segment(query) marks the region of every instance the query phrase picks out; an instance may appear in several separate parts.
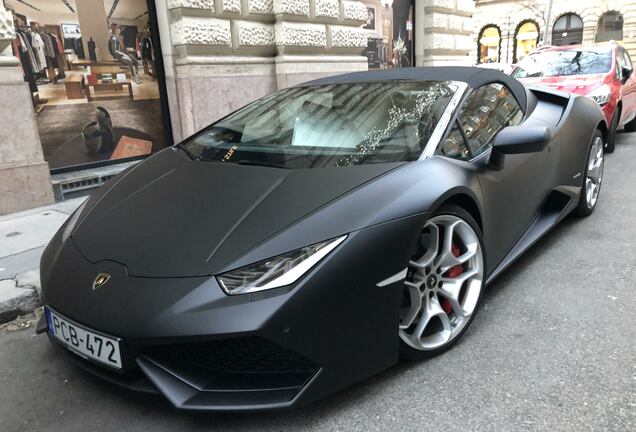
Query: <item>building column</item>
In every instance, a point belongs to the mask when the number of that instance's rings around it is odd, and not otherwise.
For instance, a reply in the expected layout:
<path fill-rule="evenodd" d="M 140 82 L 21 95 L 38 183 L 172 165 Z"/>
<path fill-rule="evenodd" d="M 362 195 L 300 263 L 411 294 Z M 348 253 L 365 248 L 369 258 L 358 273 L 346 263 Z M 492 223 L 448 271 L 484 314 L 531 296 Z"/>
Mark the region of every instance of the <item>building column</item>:
<path fill-rule="evenodd" d="M 53 195 L 48 164 L 44 161 L 30 92 L 28 86 L 24 81 L 19 61 L 12 54 L 11 43 L 15 36 L 12 14 L 0 2 L 0 95 L 3 107 L 0 111 L 0 215 L 53 203 Z"/>
<path fill-rule="evenodd" d="M 416 66 L 471 65 L 476 62 L 469 55 L 473 46 L 473 16 L 475 9 L 475 2 L 471 0 L 419 0 L 415 2 L 416 17 L 415 21 L 416 27 Z"/>
<path fill-rule="evenodd" d="M 108 49 L 109 30 L 104 2 L 103 0 L 81 0 L 76 3 L 77 15 L 82 36 L 82 42 L 84 46 L 84 51 L 87 58 L 89 52 L 87 43 L 92 36 L 96 44 L 96 55 L 98 61 L 112 59 Z"/>

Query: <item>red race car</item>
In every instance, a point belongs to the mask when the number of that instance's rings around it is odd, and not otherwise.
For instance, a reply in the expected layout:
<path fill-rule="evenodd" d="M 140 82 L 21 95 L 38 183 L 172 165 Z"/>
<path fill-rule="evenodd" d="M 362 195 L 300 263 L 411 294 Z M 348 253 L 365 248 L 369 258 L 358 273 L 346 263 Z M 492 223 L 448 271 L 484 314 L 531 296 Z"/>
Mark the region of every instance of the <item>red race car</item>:
<path fill-rule="evenodd" d="M 587 96 L 596 101 L 602 108 L 610 128 L 606 142 L 606 153 L 614 152 L 616 131 L 623 126 L 629 132 L 636 131 L 636 78 L 633 73 L 633 65 L 628 53 L 621 45 L 611 42 L 604 45 L 589 46 L 577 45 L 541 48 L 521 60 L 512 75 L 527 84 L 549 87 L 555 89 Z"/>

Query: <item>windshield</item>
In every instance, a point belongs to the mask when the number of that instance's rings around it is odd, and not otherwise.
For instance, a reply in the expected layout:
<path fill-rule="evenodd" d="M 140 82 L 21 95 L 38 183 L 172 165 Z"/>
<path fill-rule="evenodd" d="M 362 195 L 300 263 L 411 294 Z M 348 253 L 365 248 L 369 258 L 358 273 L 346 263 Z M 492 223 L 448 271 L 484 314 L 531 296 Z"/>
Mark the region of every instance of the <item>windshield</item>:
<path fill-rule="evenodd" d="M 212 125 L 180 144 L 196 160 L 272 166 L 295 169 L 417 160 L 451 98 L 457 90 L 457 85 L 451 82 L 439 81 L 408 82 L 397 81 L 389 83 L 359 83 L 290 88 L 256 101 Z"/>
<path fill-rule="evenodd" d="M 516 78 L 563 76 L 608 73 L 611 68 L 611 51 L 600 51 L 566 50 L 564 51 L 547 51 L 534 53 L 523 58 L 518 64 L 519 68 L 513 75 Z"/>

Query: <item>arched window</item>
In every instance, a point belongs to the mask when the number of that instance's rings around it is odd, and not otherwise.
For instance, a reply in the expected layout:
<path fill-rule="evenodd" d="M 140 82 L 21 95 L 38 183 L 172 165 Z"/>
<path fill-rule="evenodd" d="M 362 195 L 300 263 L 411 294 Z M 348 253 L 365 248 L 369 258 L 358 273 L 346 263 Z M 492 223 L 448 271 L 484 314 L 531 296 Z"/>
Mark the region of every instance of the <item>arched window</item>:
<path fill-rule="evenodd" d="M 605 13 L 600 17 L 595 38 L 595 42 L 601 42 L 613 40 L 620 41 L 623 39 L 623 16 L 618 12 L 614 11 L 610 11 Z"/>
<path fill-rule="evenodd" d="M 501 33 L 499 29 L 496 25 L 488 25 L 483 27 L 479 34 L 478 43 L 478 63 L 497 63 L 500 61 L 501 39 Z"/>
<path fill-rule="evenodd" d="M 532 20 L 524 20 L 517 27 L 514 34 L 514 40 L 513 63 L 516 63 L 528 54 L 536 49 L 539 39 L 539 28 L 537 23 Z"/>
<path fill-rule="evenodd" d="M 560 16 L 554 23 L 552 31 L 552 45 L 560 46 L 564 45 L 581 44 L 583 37 L 583 21 L 577 14 L 571 13 Z"/>

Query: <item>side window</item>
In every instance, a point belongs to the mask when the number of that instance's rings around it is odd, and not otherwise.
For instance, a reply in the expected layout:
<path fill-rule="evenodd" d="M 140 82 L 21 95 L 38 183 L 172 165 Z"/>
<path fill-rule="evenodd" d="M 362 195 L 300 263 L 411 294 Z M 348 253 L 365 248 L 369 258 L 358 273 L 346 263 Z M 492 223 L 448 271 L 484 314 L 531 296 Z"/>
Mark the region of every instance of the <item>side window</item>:
<path fill-rule="evenodd" d="M 623 54 L 625 61 L 626 66 L 631 69 L 633 68 L 631 59 L 629 54 L 626 49 L 625 51 L 623 48 Z"/>
<path fill-rule="evenodd" d="M 505 85 L 498 83 L 492 83 L 481 87 L 474 91 L 463 104 L 457 120 L 448 136 L 441 147 L 441 153 L 446 156 L 461 159 L 472 159 L 488 149 L 499 131 L 508 126 L 518 125 L 522 121 L 523 113 L 517 101 Z"/>
<path fill-rule="evenodd" d="M 627 67 L 627 65 L 625 61 L 625 56 L 623 51 L 619 47 L 616 52 L 616 58 L 617 64 L 616 71 L 617 79 L 622 79 L 622 69 L 623 67 Z"/>

